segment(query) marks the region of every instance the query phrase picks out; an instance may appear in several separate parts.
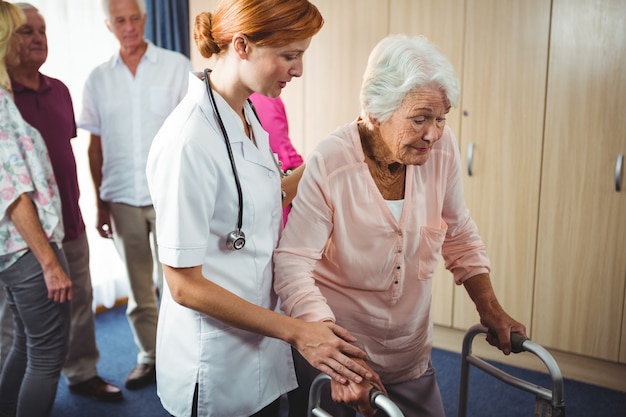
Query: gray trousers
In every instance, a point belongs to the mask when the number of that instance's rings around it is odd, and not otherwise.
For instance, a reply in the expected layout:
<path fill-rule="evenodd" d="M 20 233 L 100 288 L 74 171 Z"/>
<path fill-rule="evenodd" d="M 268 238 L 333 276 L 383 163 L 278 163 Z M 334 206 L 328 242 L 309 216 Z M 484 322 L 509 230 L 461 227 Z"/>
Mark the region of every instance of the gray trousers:
<path fill-rule="evenodd" d="M 96 366 L 99 359 L 99 352 L 96 344 L 93 305 L 93 298 L 91 278 L 89 266 L 90 258 L 89 246 L 86 233 L 83 233 L 78 239 L 63 242 L 63 248 L 70 272 L 69 275 L 72 282 L 73 293 L 70 334 L 68 353 L 62 371 L 69 385 L 78 384 L 98 375 Z M 12 314 L 5 300 L 4 290 L 0 287 L 0 370 L 3 365 L 9 352 L 13 337 L 13 329 Z"/>
<path fill-rule="evenodd" d="M 89 247 L 86 232 L 75 240 L 64 242 L 63 247 L 68 263 L 73 289 L 71 324 L 69 347 L 68 354 L 62 370 L 69 386 L 88 380 L 98 374 L 96 365 L 99 359 L 99 352 L 96 344 L 95 327 L 93 307 L 93 292 L 89 265 L 90 257 Z"/>
<path fill-rule="evenodd" d="M 0 285 L 0 371 L 1 371 L 10 351 L 13 339 L 13 317 L 7 302 L 4 286 Z"/>
<path fill-rule="evenodd" d="M 11 349 L 0 375 L 0 416 L 35 417 L 48 417 L 53 405 L 62 367 L 66 357 L 70 331 L 71 304 L 68 302 L 60 304 L 48 299 L 48 292 L 41 267 L 34 255 L 29 251 L 8 268 L 0 273 L 0 282 L 5 289 L 6 300 L 13 314 L 13 340 Z M 65 271 L 69 274 L 67 264 L 62 250 L 53 244 L 53 249 Z"/>
<path fill-rule="evenodd" d="M 398 407 L 406 417 L 445 417 L 444 408 L 435 374 L 434 368 L 430 367 L 420 378 L 396 384 L 384 384 L 390 398 Z M 296 350 L 292 348 L 299 387 L 288 394 L 289 402 L 289 417 L 307 416 L 310 385 L 319 372 L 306 361 Z M 326 385 L 322 391 L 321 407 L 334 417 L 353 417 L 357 415 L 355 410 L 342 404 L 334 403 L 330 396 L 330 386 Z M 382 411 L 377 411 L 376 417 L 388 415 Z"/>
<path fill-rule="evenodd" d="M 156 216 L 153 206 L 138 207 L 117 203 L 109 203 L 113 229 L 113 239 L 117 250 L 125 264 L 130 286 L 130 291 L 126 313 L 138 350 L 137 363 L 155 364 L 157 322 L 158 318 L 158 306 L 153 272 L 156 268 L 159 277 L 162 277 L 162 270 L 158 259 L 156 241 Z"/>

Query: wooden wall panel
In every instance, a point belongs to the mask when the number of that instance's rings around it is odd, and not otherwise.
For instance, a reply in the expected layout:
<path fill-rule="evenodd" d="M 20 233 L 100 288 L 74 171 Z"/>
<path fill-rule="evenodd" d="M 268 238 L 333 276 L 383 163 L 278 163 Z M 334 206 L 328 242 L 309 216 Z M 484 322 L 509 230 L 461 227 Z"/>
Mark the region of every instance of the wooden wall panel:
<path fill-rule="evenodd" d="M 464 183 L 466 201 L 485 243 L 492 262 L 492 281 L 499 300 L 507 312 L 530 328 L 533 299 L 534 268 L 542 150 L 545 94 L 550 20 L 550 2 L 543 0 L 467 0 L 462 88 L 461 144 L 463 161 L 465 166 L 469 144 L 474 144 L 472 176 L 465 172 Z M 454 302 L 454 326 L 463 330 L 479 321 L 474 305 L 461 287 L 457 287 Z"/>
<path fill-rule="evenodd" d="M 626 154 L 626 71 L 626 26 L 624 22 L 626 3 L 622 0 L 607 0 L 600 2 L 584 0 L 554 0 L 547 99 L 541 209 L 540 213 L 533 329 L 536 340 L 549 346 L 567 351 L 615 361 L 625 361 L 624 310 L 624 294 L 626 282 L 626 190 L 615 192 L 615 167 L 618 154 Z"/>
<path fill-rule="evenodd" d="M 370 51 L 377 42 L 388 33 L 388 0 L 313 0 L 314 4 L 319 8 L 325 20 L 324 27 L 314 39 L 305 57 L 305 74 L 302 79 L 304 86 L 303 119 L 305 144 L 302 150 L 306 155 L 322 140 L 338 127 L 356 119 L 359 114 L 359 93 L 362 76 Z"/>

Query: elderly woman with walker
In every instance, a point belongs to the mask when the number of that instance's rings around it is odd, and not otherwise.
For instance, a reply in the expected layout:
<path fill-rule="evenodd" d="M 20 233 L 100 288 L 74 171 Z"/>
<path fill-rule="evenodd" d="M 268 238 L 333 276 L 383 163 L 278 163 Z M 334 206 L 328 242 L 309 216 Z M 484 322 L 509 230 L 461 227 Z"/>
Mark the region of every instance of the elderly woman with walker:
<path fill-rule="evenodd" d="M 343 383 L 331 381 L 332 399 L 351 406 L 367 417 L 374 415 L 368 395 L 373 386 L 384 391 L 406 416 L 444 417 L 444 410 L 431 360 L 433 325 L 431 314 L 432 277 L 442 255 L 457 284 L 463 285 L 476 306 L 481 322 L 494 332 L 486 338 L 506 354 L 511 353 L 510 332 L 525 334 L 525 326 L 509 316 L 497 300 L 490 281 L 490 265 L 483 242 L 464 202 L 458 148 L 453 132 L 446 125 L 446 114 L 459 100 L 459 84 L 452 65 L 426 38 L 390 35 L 378 43 L 370 54 L 360 93 L 361 117 L 335 131 L 309 155 L 288 222 L 276 253 L 276 290 L 282 301 L 281 308 L 289 315 L 311 321 L 333 320 L 354 335 L 370 359 L 366 361 L 381 378 L 383 387 L 369 381 Z M 290 417 L 305 415 L 309 386 L 318 373 L 294 350 L 299 389 L 290 394 Z M 334 416 L 354 416 L 355 411 L 345 406 L 321 403 Z"/>

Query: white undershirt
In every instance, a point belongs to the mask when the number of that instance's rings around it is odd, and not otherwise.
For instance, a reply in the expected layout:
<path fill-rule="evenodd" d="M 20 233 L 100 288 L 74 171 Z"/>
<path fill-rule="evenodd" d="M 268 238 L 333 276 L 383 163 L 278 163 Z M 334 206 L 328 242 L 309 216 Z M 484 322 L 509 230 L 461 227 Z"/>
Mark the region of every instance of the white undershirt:
<path fill-rule="evenodd" d="M 386 203 L 392 213 L 398 222 L 400 220 L 401 215 L 403 207 L 404 201 L 403 199 L 401 200 L 385 200 Z"/>

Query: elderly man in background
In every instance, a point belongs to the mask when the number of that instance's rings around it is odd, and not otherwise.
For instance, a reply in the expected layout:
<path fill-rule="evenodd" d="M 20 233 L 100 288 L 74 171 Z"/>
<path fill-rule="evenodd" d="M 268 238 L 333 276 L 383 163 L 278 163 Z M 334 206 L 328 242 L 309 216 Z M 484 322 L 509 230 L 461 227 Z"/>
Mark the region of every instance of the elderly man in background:
<path fill-rule="evenodd" d="M 77 126 L 90 132 L 89 156 L 90 168 L 97 196 L 97 229 L 103 238 L 113 238 L 117 249 L 125 264 L 130 286 L 127 315 L 138 351 L 137 362 L 124 383 L 127 389 L 138 389 L 155 383 L 155 353 L 158 310 L 153 271 L 156 264 L 159 290 L 162 283 L 162 274 L 157 254 L 155 218 L 146 178 L 146 161 L 152 140 L 165 119 L 186 93 L 188 77 L 191 67 L 189 59 L 182 54 L 157 47 L 145 39 L 146 9 L 144 0 L 102 0 L 107 26 L 119 41 L 120 51 L 91 72 L 84 87 L 82 111 Z"/>
<path fill-rule="evenodd" d="M 9 69 L 16 104 L 25 120 L 41 133 L 46 144 L 59 189 L 62 205 L 62 214 L 65 233 L 63 247 L 68 263 L 73 290 L 70 337 L 68 354 L 62 370 L 67 380 L 69 392 L 107 401 L 117 401 L 123 398 L 120 388 L 107 382 L 99 377 L 96 365 L 99 358 L 99 351 L 96 344 L 92 288 L 89 261 L 90 252 L 83 220 L 79 204 L 79 190 L 75 159 L 70 141 L 76 136 L 76 127 L 72 102 L 68 88 L 60 81 L 38 72 L 47 59 L 48 51 L 45 20 L 35 7 L 27 3 L 16 3 L 25 12 L 26 22 L 18 30 L 22 43 L 20 64 Z"/>

